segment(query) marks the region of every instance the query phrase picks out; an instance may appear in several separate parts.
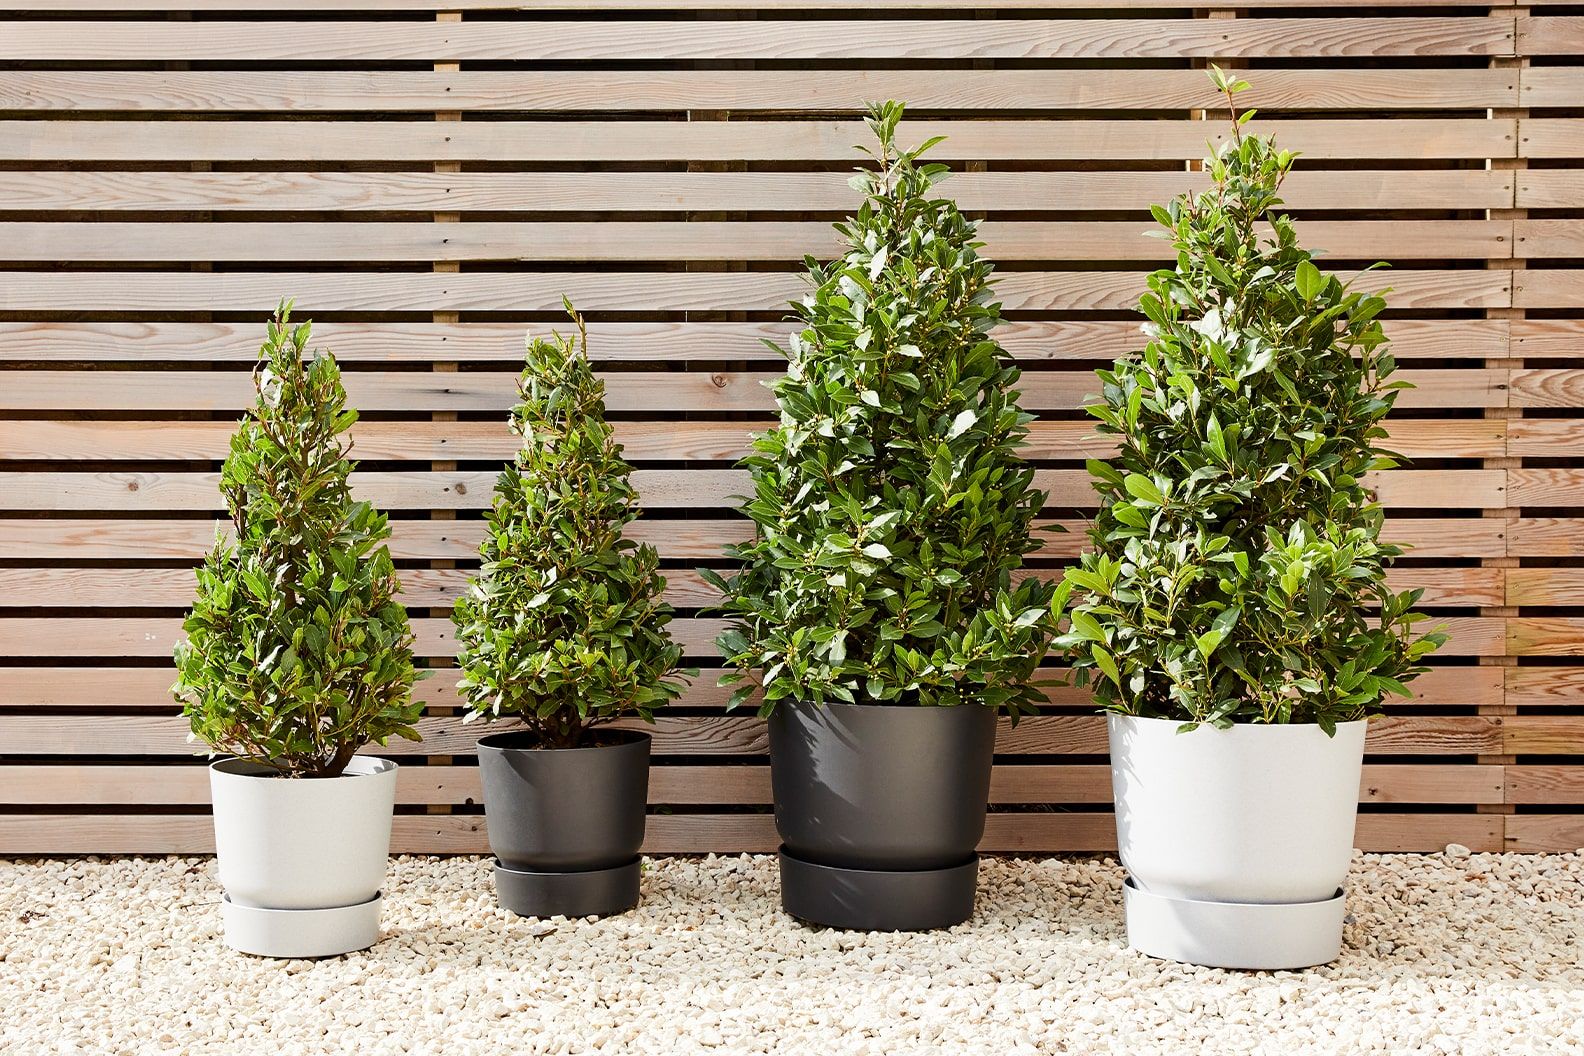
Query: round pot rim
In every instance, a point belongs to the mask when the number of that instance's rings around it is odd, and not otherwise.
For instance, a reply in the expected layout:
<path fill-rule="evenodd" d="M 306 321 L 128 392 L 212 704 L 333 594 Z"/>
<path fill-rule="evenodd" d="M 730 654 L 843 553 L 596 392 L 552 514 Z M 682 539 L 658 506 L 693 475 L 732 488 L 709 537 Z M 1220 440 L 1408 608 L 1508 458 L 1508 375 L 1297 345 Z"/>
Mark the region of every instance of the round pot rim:
<path fill-rule="evenodd" d="M 1223 733 L 1228 733 L 1239 730 L 1306 731 L 1321 729 L 1320 725 L 1314 722 L 1280 723 L 1234 722 L 1230 729 L 1222 729 L 1207 723 L 1201 723 L 1197 729 Z M 1142 724 L 1180 726 L 1186 720 L 1132 715 L 1116 712 L 1106 712 L 1107 721 L 1126 721 Z M 1335 727 L 1338 731 L 1367 725 L 1372 718 L 1336 722 Z"/>
<path fill-rule="evenodd" d="M 988 710 L 997 710 L 982 702 L 929 705 L 918 703 L 867 700 L 850 702 L 834 700 L 818 703 L 798 698 L 790 698 L 779 703 L 777 707 L 789 705 L 816 709 L 833 708 L 893 709 L 901 711 L 954 711 L 962 709 L 984 708 Z"/>
<path fill-rule="evenodd" d="M 262 763 L 239 756 L 227 756 L 210 763 L 208 768 L 211 772 L 237 778 L 274 781 L 288 779 L 285 775 L 268 768 Z M 347 767 L 361 761 L 372 766 L 367 772 L 351 773 L 345 771 L 333 778 L 303 778 L 302 780 L 317 784 L 324 784 L 367 777 L 376 777 L 395 771 L 399 765 L 392 760 L 376 756 L 355 755 Z"/>
<path fill-rule="evenodd" d="M 477 749 L 503 753 L 519 753 L 541 755 L 611 751 L 631 748 L 637 745 L 648 745 L 653 737 L 645 731 L 626 729 L 600 730 L 601 735 L 620 737 L 619 742 L 612 744 L 596 744 L 570 748 L 551 748 L 520 744 L 509 744 L 504 742 L 532 736 L 528 732 L 519 730 L 490 734 L 480 738 L 476 744 Z"/>

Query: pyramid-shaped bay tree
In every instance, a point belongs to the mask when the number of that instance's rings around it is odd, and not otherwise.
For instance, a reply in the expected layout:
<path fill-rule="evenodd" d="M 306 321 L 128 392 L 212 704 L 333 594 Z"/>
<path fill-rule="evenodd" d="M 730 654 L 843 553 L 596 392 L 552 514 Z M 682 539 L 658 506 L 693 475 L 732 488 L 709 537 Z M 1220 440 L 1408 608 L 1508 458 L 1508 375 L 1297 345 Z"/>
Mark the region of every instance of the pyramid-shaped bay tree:
<path fill-rule="evenodd" d="M 728 550 L 742 567 L 727 580 L 710 573 L 734 622 L 718 643 L 733 672 L 734 705 L 763 685 L 762 715 L 787 701 L 949 705 L 973 703 L 1027 711 L 1041 699 L 1031 680 L 1049 642 L 1051 589 L 1036 578 L 1013 579 L 1034 543 L 1031 529 L 1044 500 L 1020 451 L 1031 417 L 1017 406 L 1019 371 L 992 332 L 1001 319 L 974 222 L 933 191 L 947 168 L 919 161 L 931 144 L 899 151 L 894 140 L 903 105 L 890 102 L 872 107 L 867 122 L 879 141 L 874 163 L 851 180 L 864 199 L 854 217 L 837 226 L 845 250 L 829 266 L 808 260 L 810 293 L 794 308 L 801 327 L 789 340 L 786 374 L 770 384 L 779 408 L 779 427 L 757 438 L 747 460 L 754 488 L 744 507 L 755 528 L 751 541 Z"/>
<path fill-rule="evenodd" d="M 417 740 L 415 724 L 423 706 L 410 700 L 415 675 L 409 617 L 398 599 L 398 578 L 385 541 L 390 534 L 386 516 L 351 493 L 348 431 L 355 422 L 335 359 L 324 351 L 308 354 L 309 324 L 292 327 L 289 301 L 276 311 L 254 375 L 258 402 L 235 434 L 219 481 L 235 534 L 219 540 L 199 570 L 197 600 L 184 626 L 188 638 L 175 648 L 179 677 L 173 688 L 197 737 L 214 748 L 295 776 L 337 777 L 367 741 L 383 744 L 393 735 Z"/>
<path fill-rule="evenodd" d="M 583 321 L 567 304 L 580 339 L 557 335 L 529 342 L 510 426 L 523 441 L 519 452 L 498 477 L 481 550 L 482 568 L 454 608 L 463 690 L 471 719 L 517 719 L 536 748 L 580 748 L 597 743 L 598 728 L 628 715 L 652 722 L 653 710 L 678 696 L 682 688 L 670 678 L 682 653 L 667 632 L 673 609 L 662 599 L 666 584 L 655 548 L 624 538 L 624 530 L 640 513 L 628 463 L 605 415 L 604 388 L 587 359 Z"/>
<path fill-rule="evenodd" d="M 1234 111 L 1230 137 L 1205 163 L 1213 186 L 1152 210 L 1174 247 L 1175 267 L 1154 273 L 1142 301 L 1147 342 L 1141 352 L 1099 372 L 1103 400 L 1089 410 L 1120 447 L 1115 459 L 1088 463 L 1102 502 L 1091 532 L 1092 548 L 1066 576 L 1074 591 L 1070 630 L 1062 639 L 1102 708 L 1125 714 L 1226 727 L 1236 723 L 1316 723 L 1326 730 L 1366 716 L 1423 669 L 1417 662 L 1446 639 L 1441 633 L 1415 634 L 1417 592 L 1393 593 L 1386 585 L 1386 569 L 1403 549 L 1380 540 L 1384 515 L 1365 475 L 1395 466 L 1397 457 L 1377 446 L 1399 388 L 1378 317 L 1387 304 L 1318 268 L 1280 207 L 1279 189 L 1295 158 L 1268 138 L 1244 133 Z M 1213 76 L 1229 100 L 1248 85 L 1218 70 Z"/>

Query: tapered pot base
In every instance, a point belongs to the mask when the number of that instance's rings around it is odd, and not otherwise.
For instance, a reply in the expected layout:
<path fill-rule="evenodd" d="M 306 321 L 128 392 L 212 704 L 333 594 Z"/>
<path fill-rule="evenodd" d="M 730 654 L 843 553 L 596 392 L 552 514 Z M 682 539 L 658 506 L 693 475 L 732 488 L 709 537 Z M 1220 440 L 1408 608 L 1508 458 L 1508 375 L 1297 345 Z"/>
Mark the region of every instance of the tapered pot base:
<path fill-rule="evenodd" d="M 341 955 L 369 948 L 378 940 L 382 895 L 378 893 L 371 899 L 356 905 L 322 909 L 271 909 L 238 905 L 225 896 L 221 904 L 224 941 L 232 948 L 251 955 L 283 959 L 318 958 Z"/>
<path fill-rule="evenodd" d="M 608 916 L 628 911 L 638 904 L 640 896 L 641 859 L 636 857 L 631 862 L 613 868 L 571 872 L 538 872 L 511 868 L 497 861 L 494 866 L 494 877 L 498 900 L 502 907 L 520 916 L 531 917 L 570 917 Z"/>
<path fill-rule="evenodd" d="M 978 860 L 976 855 L 960 865 L 925 870 L 891 871 L 842 868 L 805 861 L 782 849 L 779 854 L 782 907 L 788 914 L 807 923 L 851 930 L 878 931 L 921 931 L 950 927 L 970 919 L 974 910 Z"/>
<path fill-rule="evenodd" d="M 1143 891 L 1129 878 L 1123 888 L 1129 947 L 1149 956 L 1209 967 L 1248 970 L 1278 970 L 1303 968 L 1334 961 L 1340 954 L 1346 895 L 1340 888 L 1332 898 L 1316 902 L 1289 904 L 1249 904 L 1199 901 L 1161 896 Z"/>

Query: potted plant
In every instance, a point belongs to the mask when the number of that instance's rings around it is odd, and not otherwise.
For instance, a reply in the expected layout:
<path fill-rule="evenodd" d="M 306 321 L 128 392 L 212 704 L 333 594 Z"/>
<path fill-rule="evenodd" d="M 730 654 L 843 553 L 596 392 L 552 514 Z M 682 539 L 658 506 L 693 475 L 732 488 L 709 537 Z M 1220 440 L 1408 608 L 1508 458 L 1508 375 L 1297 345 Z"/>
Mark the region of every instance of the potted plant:
<path fill-rule="evenodd" d="M 1214 69 L 1232 116 L 1232 135 L 1206 162 L 1213 188 L 1152 209 L 1176 249 L 1176 267 L 1154 273 L 1141 300 L 1147 342 L 1142 352 L 1099 372 L 1103 401 L 1089 410 L 1120 447 L 1111 463 L 1088 463 L 1102 504 L 1090 531 L 1091 548 L 1068 573 L 1070 627 L 1057 643 L 1073 651 L 1074 669 L 1107 713 L 1120 854 L 1129 874 L 1125 895 L 1129 942 L 1148 954 L 1225 968 L 1290 968 L 1325 962 L 1338 955 L 1367 719 L 1389 694 L 1401 694 L 1444 634 L 1415 634 L 1417 592 L 1390 593 L 1384 572 L 1402 548 L 1379 541 L 1383 516 L 1364 475 L 1396 464 L 1377 444 L 1399 388 L 1377 317 L 1386 304 L 1319 270 L 1301 246 L 1277 195 L 1294 157 L 1262 136 L 1244 135 L 1233 97 L 1248 85 Z"/>
<path fill-rule="evenodd" d="M 747 460 L 755 492 L 743 507 L 755 526 L 752 539 L 727 551 L 742 564 L 729 580 L 707 572 L 733 622 L 719 640 L 736 706 L 758 689 L 767 718 L 784 909 L 805 921 L 854 929 L 911 930 L 948 926 L 971 916 L 998 711 L 1029 712 L 1043 699 L 1031 681 L 1050 640 L 1052 587 L 1034 578 L 1011 581 L 1034 544 L 1030 531 L 1044 499 L 1019 451 L 1031 419 L 1017 405 L 1018 370 L 992 334 L 1000 315 L 991 293 L 992 265 L 979 255 L 975 224 L 931 190 L 947 170 L 918 160 L 930 145 L 899 151 L 894 140 L 902 103 L 873 106 L 867 122 L 879 140 L 875 169 L 862 169 L 851 183 L 865 198 L 854 218 L 836 226 L 847 248 L 829 267 L 809 259 L 810 294 L 794 309 L 803 329 L 789 340 L 787 374 L 770 385 L 780 408 L 779 427 L 757 438 Z"/>
<path fill-rule="evenodd" d="M 410 627 L 386 540 L 387 517 L 352 496 L 346 432 L 358 416 L 348 408 L 337 362 L 326 352 L 307 353 L 311 324 L 290 327 L 290 302 L 284 302 L 270 323 L 254 377 L 259 399 L 232 439 L 220 483 L 235 537 L 219 538 L 197 574 L 197 597 L 174 653 L 179 676 L 173 687 L 196 738 L 230 757 L 211 763 L 210 772 L 225 940 L 239 951 L 277 957 L 327 956 L 368 947 L 377 937 L 394 802 L 396 764 L 355 753 L 370 740 L 383 745 L 391 735 L 418 740 Z"/>
<path fill-rule="evenodd" d="M 624 528 L 640 514 L 630 472 L 604 414 L 604 389 L 587 360 L 584 321 L 566 304 L 579 335 L 577 343 L 558 334 L 529 342 L 510 428 L 523 439 L 521 449 L 499 476 L 481 550 L 482 568 L 453 609 L 467 719 L 516 720 L 519 730 L 482 737 L 478 750 L 497 894 L 503 907 L 523 916 L 592 916 L 625 911 L 639 902 L 640 850 L 645 828 L 650 739 L 644 732 L 609 727 L 620 718 L 653 721 L 653 711 L 681 693 L 672 677 L 681 654 L 666 630 L 672 616 L 655 549 L 623 538 Z"/>

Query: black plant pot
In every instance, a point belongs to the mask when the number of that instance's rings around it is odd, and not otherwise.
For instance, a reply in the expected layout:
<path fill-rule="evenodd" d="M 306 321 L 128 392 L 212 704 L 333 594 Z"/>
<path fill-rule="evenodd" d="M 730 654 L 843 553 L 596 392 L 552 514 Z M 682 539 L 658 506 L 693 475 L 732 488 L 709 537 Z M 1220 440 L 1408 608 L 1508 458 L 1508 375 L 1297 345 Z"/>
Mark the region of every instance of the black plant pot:
<path fill-rule="evenodd" d="M 600 916 L 626 911 L 639 903 L 640 849 L 644 837 L 650 748 L 649 735 L 627 731 L 601 732 L 605 744 L 577 749 L 535 749 L 528 734 L 498 734 L 481 739 L 478 746 L 489 842 L 497 860 L 493 871 L 500 905 L 522 916 Z"/>
<path fill-rule="evenodd" d="M 768 721 L 776 823 L 783 843 L 780 855 L 783 909 L 809 923 L 859 930 L 906 931 L 950 927 L 973 914 L 978 859 L 974 848 L 983 836 L 996 728 L 995 711 L 981 706 L 941 707 L 782 703 Z"/>

